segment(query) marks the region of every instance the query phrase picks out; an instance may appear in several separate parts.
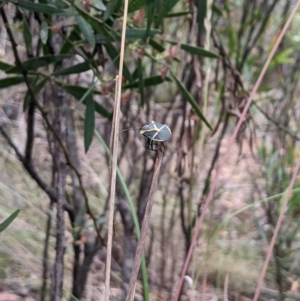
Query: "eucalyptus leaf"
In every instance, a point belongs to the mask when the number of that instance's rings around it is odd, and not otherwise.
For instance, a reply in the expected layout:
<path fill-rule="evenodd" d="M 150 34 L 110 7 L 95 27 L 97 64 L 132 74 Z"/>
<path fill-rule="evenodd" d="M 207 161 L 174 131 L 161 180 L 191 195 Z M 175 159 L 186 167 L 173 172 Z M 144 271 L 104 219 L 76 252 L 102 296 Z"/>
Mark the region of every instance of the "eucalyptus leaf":
<path fill-rule="evenodd" d="M 33 51 L 32 44 L 32 35 L 31 30 L 27 21 L 25 17 L 22 22 L 23 26 L 23 34 L 26 48 L 29 55 L 32 55 Z"/>
<path fill-rule="evenodd" d="M 95 103 L 93 99 L 93 89 L 89 89 L 84 100 L 86 105 L 85 115 L 84 126 L 84 142 L 85 152 L 87 152 L 92 142 L 95 126 Z"/>
<path fill-rule="evenodd" d="M 26 61 L 22 63 L 22 67 L 26 70 L 29 71 L 36 70 L 41 67 L 42 67 L 55 63 L 62 61 L 64 59 L 70 57 L 67 55 L 55 55 L 57 56 L 49 55 L 45 55 L 47 56 L 37 57 L 33 58 Z M 7 70 L 6 69 L 6 73 L 10 74 L 15 73 L 21 73 L 21 71 L 18 67 L 18 65 Z"/>
<path fill-rule="evenodd" d="M 75 74 L 81 73 L 87 71 L 91 69 L 91 67 L 89 63 L 87 62 L 83 62 L 75 65 L 59 71 L 53 73 L 53 75 L 57 76 Z"/>
<path fill-rule="evenodd" d="M 143 86 L 146 87 L 155 86 L 160 84 L 164 82 L 165 81 L 172 81 L 169 77 L 165 77 L 164 79 L 159 75 L 155 76 L 154 76 L 146 78 L 143 79 Z M 139 88 L 140 86 L 139 80 L 136 81 L 126 85 L 123 85 L 122 88 L 125 89 Z"/>
<path fill-rule="evenodd" d="M 78 86 L 71 85 L 67 85 L 63 83 L 56 81 L 56 84 L 66 91 L 71 95 L 77 99 L 79 101 L 80 101 L 89 88 Z M 95 111 L 101 115 L 109 120 L 112 120 L 112 112 L 110 112 L 100 104 L 97 102 L 95 102 Z M 94 94 L 100 94 L 99 92 L 94 90 L 93 93 Z M 83 104 L 87 105 L 86 104 L 86 100 L 87 99 L 83 100 Z"/>
<path fill-rule="evenodd" d="M 4 231 L 13 221 L 18 215 L 20 213 L 20 209 L 17 210 L 10 215 L 5 221 L 0 224 L 0 233 Z"/>
<path fill-rule="evenodd" d="M 83 17 L 78 15 L 77 17 L 76 15 L 76 20 L 81 32 L 88 41 L 93 50 L 94 49 L 96 44 L 95 38 L 93 30 L 91 26 Z"/>
<path fill-rule="evenodd" d="M 24 80 L 23 76 L 16 76 L 14 77 L 8 77 L 1 79 L 0 80 L 0 89 L 2 89 L 15 85 L 17 85 L 24 82 Z"/>
<path fill-rule="evenodd" d="M 202 112 L 200 108 L 193 97 L 189 92 L 184 85 L 175 74 L 173 71 L 171 71 L 173 78 L 179 89 L 182 93 L 185 98 L 190 104 L 194 110 L 195 112 L 203 122 L 207 125 L 210 130 L 213 130 L 212 126 L 211 126 Z"/>
<path fill-rule="evenodd" d="M 44 45 L 47 43 L 48 37 L 48 26 L 47 22 L 43 21 L 41 25 L 40 34 L 41 40 Z"/>
<path fill-rule="evenodd" d="M 35 3 L 30 1 L 20 0 L 18 2 L 18 4 L 19 6 L 24 9 L 27 10 L 34 12 L 46 14 L 54 14 L 63 13 L 63 10 L 60 9 L 52 5 L 43 3 Z"/>

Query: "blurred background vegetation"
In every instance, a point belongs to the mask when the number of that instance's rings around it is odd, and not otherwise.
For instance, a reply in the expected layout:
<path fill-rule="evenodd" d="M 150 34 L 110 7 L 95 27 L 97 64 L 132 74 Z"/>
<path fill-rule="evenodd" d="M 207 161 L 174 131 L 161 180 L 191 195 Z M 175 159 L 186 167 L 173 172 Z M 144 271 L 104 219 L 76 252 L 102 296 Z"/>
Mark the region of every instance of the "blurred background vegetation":
<path fill-rule="evenodd" d="M 60 295 L 53 296 L 53 268 L 59 246 L 63 248 L 63 298 L 74 300 L 103 300 L 109 188 L 109 150 L 115 88 L 114 78 L 117 73 L 124 1 L 118 0 L 44 0 L 36 1 L 0 1 L 1 16 L 0 21 L 0 223 L 17 209 L 21 210 L 19 215 L 0 237 L 0 290 L 15 293 L 25 300 L 60 300 Z M 203 0 L 130 0 L 129 6 L 126 41 L 119 140 L 120 146 L 113 247 L 111 300 L 122 300 L 130 276 L 139 230 L 148 197 L 154 164 L 154 153 L 145 148 L 145 139 L 139 135 L 138 128 L 152 120 L 170 125 L 173 135 L 172 141 L 167 143 L 145 251 L 146 263 L 136 291 L 138 300 L 171 300 L 193 233 L 193 229 L 223 153 L 252 88 L 273 45 L 296 2 L 292 0 L 241 0 L 237 1 Z M 233 146 L 205 220 L 188 272 L 193 282 L 182 291 L 182 300 L 247 300 L 252 298 L 268 245 L 278 217 L 284 193 L 289 183 L 295 159 L 299 154 L 299 94 L 300 42 L 299 12 L 294 19 L 269 68 Z M 265 299 L 299 299 L 300 251 L 299 220 L 300 185 L 297 181 L 270 263 L 261 296 Z M 58 204 L 63 204 L 64 214 L 60 217 Z"/>

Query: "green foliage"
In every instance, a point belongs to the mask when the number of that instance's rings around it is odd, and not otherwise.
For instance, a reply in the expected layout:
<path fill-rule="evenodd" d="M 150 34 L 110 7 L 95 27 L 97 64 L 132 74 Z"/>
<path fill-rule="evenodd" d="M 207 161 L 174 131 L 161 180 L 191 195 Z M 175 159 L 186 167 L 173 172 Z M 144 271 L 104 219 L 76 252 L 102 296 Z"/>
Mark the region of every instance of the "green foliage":
<path fill-rule="evenodd" d="M 14 220 L 18 215 L 20 213 L 20 209 L 18 209 L 10 215 L 5 221 L 0 224 L 0 233 L 4 231 Z"/>

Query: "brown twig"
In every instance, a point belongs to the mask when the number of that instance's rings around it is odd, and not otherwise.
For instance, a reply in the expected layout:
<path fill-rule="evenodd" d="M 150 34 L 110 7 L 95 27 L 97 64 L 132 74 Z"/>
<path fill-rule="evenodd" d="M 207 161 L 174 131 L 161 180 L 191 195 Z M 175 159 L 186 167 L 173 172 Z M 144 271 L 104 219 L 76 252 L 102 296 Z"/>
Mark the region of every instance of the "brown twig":
<path fill-rule="evenodd" d="M 154 198 L 154 194 L 156 190 L 162 162 L 163 156 L 163 152 L 159 150 L 157 153 L 156 159 L 153 176 L 147 204 L 144 217 L 142 224 L 141 233 L 138 243 L 136 251 L 134 263 L 131 275 L 127 294 L 126 301 L 131 301 L 134 297 L 136 281 L 140 266 L 142 254 L 143 254 L 145 244 L 149 225 L 153 203 Z"/>
<path fill-rule="evenodd" d="M 209 204 L 213 197 L 216 186 L 221 173 L 221 171 L 229 154 L 231 146 L 232 146 L 240 128 L 245 119 L 246 114 L 257 91 L 272 59 L 281 41 L 297 10 L 300 5 L 300 0 L 298 0 L 297 4 L 289 17 L 285 25 L 277 39 L 274 45 L 254 86 L 246 103 L 242 113 L 231 137 L 225 153 L 221 159 L 220 164 L 215 176 L 209 193 L 207 197 L 201 214 L 197 222 L 194 233 L 191 245 L 184 264 L 182 271 L 181 276 L 177 290 L 173 300 L 178 301 L 186 272 L 194 249 L 196 245 L 197 240 L 203 220 Z M 256 299 L 252 301 L 256 301 L 259 294 L 259 290 L 261 286 L 264 276 L 264 271 L 263 269 L 258 286 Z M 273 247 L 271 244 L 267 255 L 271 256 L 271 254 Z M 267 262 L 268 256 L 266 259 L 266 269 L 268 264 L 269 260 Z M 274 232 L 273 238 L 276 237 Z M 299 166 L 300 164 L 300 158 L 299 160 Z"/>

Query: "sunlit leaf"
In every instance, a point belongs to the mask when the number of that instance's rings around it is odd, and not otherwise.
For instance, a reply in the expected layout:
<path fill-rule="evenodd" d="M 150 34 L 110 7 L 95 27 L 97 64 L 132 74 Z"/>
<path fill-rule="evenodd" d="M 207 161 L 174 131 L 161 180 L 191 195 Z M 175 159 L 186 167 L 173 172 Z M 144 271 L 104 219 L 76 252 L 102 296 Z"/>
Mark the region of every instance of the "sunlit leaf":
<path fill-rule="evenodd" d="M 84 127 L 84 140 L 85 152 L 87 152 L 91 144 L 93 137 L 95 126 L 95 103 L 93 99 L 93 89 L 89 89 L 89 91 L 86 95 L 85 99 L 83 101 L 85 102 L 86 106 L 85 114 Z"/>
<path fill-rule="evenodd" d="M 17 210 L 10 215 L 5 221 L 0 224 L 0 233 L 4 231 L 13 221 L 18 215 L 20 213 L 20 209 Z"/>
<path fill-rule="evenodd" d="M 48 39 L 48 26 L 47 22 L 43 21 L 41 25 L 40 34 L 41 40 L 43 44 L 46 44 Z"/>
<path fill-rule="evenodd" d="M 95 48 L 95 44 L 96 44 L 94 33 L 92 28 L 90 24 L 81 16 L 76 16 L 77 23 L 82 33 L 89 43 L 93 50 Z"/>
<path fill-rule="evenodd" d="M 212 126 L 211 126 L 202 112 L 200 108 L 193 97 L 183 84 L 171 69 L 171 72 L 176 83 L 179 89 L 182 93 L 185 98 L 190 104 L 194 110 L 195 112 L 203 122 L 207 125 L 210 130 L 213 130 Z"/>

